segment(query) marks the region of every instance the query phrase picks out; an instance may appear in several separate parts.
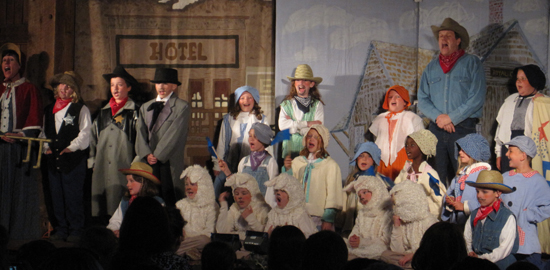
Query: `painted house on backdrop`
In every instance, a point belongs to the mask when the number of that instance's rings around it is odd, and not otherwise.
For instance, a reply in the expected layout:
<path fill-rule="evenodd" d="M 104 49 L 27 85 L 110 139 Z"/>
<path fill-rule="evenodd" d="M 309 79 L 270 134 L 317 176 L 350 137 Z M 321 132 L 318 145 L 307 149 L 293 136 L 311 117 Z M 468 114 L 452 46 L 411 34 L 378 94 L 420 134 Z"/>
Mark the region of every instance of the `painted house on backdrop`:
<path fill-rule="evenodd" d="M 353 105 L 348 113 L 331 131 L 332 135 L 351 159 L 355 144 L 365 141 L 364 136 L 379 109 L 381 100 L 389 87 L 396 84 L 402 85 L 410 91 L 411 99 L 415 100 L 422 73 L 426 66 L 433 58 L 437 57 L 438 51 L 422 49 L 418 49 L 418 61 L 415 55 L 416 48 L 395 44 L 373 41 L 369 47 L 364 72 L 355 95 Z M 520 66 L 530 64 L 537 64 L 546 74 L 546 69 L 529 44 L 517 20 L 512 20 L 503 24 L 495 24 L 488 26 L 479 33 L 470 37 L 471 42 L 467 52 L 479 56 L 485 68 L 487 87 L 487 93 L 481 125 L 481 134 L 492 143 L 496 126 L 495 121 L 498 111 L 504 100 L 510 93 L 508 85 L 514 68 Z M 336 134 L 341 133 L 349 139 L 349 145 L 345 146 Z"/>

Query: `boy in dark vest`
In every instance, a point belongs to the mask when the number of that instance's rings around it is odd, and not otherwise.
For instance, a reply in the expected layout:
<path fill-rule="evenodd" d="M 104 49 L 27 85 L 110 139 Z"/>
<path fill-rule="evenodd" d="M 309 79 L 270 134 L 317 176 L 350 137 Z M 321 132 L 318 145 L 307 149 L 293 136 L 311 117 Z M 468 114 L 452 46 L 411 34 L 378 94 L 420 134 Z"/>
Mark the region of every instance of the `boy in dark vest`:
<path fill-rule="evenodd" d="M 84 225 L 83 189 L 86 172 L 86 166 L 91 128 L 91 121 L 89 109 L 80 102 L 80 87 L 82 83 L 81 77 L 73 71 L 68 71 L 56 75 L 51 79 L 50 84 L 54 90 L 56 102 L 45 108 L 43 133 L 41 136 L 53 140 L 45 145 L 44 150 L 48 163 L 48 171 L 54 216 L 57 222 L 54 226 L 55 231 L 49 240 L 65 240 L 69 242 L 78 242 Z"/>
<path fill-rule="evenodd" d="M 497 171 L 484 170 L 478 176 L 476 182 L 470 181 L 466 181 L 467 184 L 476 188 L 477 198 L 480 204 L 480 207 L 472 211 L 470 216 L 465 225 L 464 235 L 469 256 L 479 258 L 486 259 L 494 263 L 501 269 L 505 269 L 516 260 L 513 254 L 517 252 L 518 248 L 518 238 L 516 226 L 516 219 L 512 212 L 504 206 L 502 199 L 502 195 L 514 192 L 509 186 L 503 184 L 503 176 Z"/>

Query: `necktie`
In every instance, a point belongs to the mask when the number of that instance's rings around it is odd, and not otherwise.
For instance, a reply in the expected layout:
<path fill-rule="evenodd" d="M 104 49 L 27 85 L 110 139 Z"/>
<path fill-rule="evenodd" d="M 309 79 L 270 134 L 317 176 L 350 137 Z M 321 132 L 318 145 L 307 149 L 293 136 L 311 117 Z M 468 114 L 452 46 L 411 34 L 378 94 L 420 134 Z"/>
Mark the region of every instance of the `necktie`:
<path fill-rule="evenodd" d="M 149 126 L 149 129 L 152 130 L 153 126 L 154 126 L 159 115 L 165 104 L 161 101 L 156 101 L 158 102 L 153 102 L 147 109 L 147 111 L 149 111 L 153 110 L 153 117 L 151 122 Z"/>

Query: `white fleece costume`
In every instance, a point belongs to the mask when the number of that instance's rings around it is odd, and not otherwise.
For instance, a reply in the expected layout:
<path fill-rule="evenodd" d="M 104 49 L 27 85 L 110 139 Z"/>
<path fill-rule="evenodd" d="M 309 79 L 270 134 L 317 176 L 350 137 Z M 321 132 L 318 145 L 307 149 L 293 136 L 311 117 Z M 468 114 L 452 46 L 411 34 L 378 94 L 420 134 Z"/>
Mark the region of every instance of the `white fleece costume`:
<path fill-rule="evenodd" d="M 207 170 L 198 165 L 194 165 L 186 168 L 180 176 L 183 182 L 188 176 L 191 183 L 197 183 L 197 193 L 192 200 L 188 197 L 182 199 L 176 203 L 176 208 L 178 208 L 183 218 L 187 223 L 184 228 L 185 238 L 176 253 L 180 255 L 187 252 L 192 249 L 197 249 L 199 252 L 210 240 L 211 234 L 214 233 L 217 215 L 218 215 L 219 208 L 215 200 L 213 184 L 212 180 Z"/>
<path fill-rule="evenodd" d="M 216 225 L 216 229 L 218 233 L 238 233 L 241 241 L 245 240 L 247 230 L 263 232 L 267 221 L 267 217 L 270 207 L 266 204 L 263 196 L 259 189 L 256 179 L 250 175 L 245 173 L 234 173 L 225 181 L 225 186 L 231 186 L 233 191 L 237 188 L 245 188 L 251 193 L 252 197 L 250 204 L 253 212 L 245 219 L 240 216 L 245 209 L 240 209 L 236 202 L 228 209 L 227 201 L 220 202 L 220 213 L 218 217 L 218 221 Z"/>
<path fill-rule="evenodd" d="M 277 206 L 270 211 L 268 215 L 268 220 L 265 229 L 266 232 L 279 226 L 292 225 L 300 229 L 304 234 L 306 238 L 318 231 L 315 225 L 307 212 L 305 205 L 305 196 L 299 181 L 292 176 L 284 173 L 265 183 L 266 186 L 271 187 L 275 190 L 283 190 L 288 194 L 289 200 L 286 206 L 282 209 Z"/>
<path fill-rule="evenodd" d="M 391 199 L 384 182 L 379 178 L 375 176 L 360 176 L 357 180 L 349 184 L 344 191 L 352 191 L 358 194 L 360 190 L 366 189 L 372 193 L 372 197 L 370 201 L 359 209 L 355 224 L 349 236 L 357 235 L 360 238 L 359 247 L 353 248 L 349 245 L 349 241 L 346 241 L 350 253 L 358 257 L 378 260 L 383 252 L 389 249 L 391 233 L 391 218 L 392 214 L 391 207 Z"/>
<path fill-rule="evenodd" d="M 423 187 L 410 181 L 405 181 L 394 186 L 390 193 L 394 198 L 395 204 L 393 210 L 395 215 L 399 216 L 402 222 L 400 227 L 393 226 L 390 246 L 392 251 L 406 253 L 414 253 L 418 248 L 422 237 L 427 229 L 433 224 L 437 222 L 437 218 L 430 213 L 427 200 L 425 200 L 425 193 Z"/>
<path fill-rule="evenodd" d="M 389 194 L 393 196 L 394 204 L 393 211 L 395 215 L 399 216 L 401 222 L 401 226 L 392 226 L 392 233 L 391 237 L 390 250 L 385 251 L 381 256 L 381 260 L 399 266 L 399 260 L 407 254 L 414 253 L 419 247 L 421 239 L 428 228 L 433 224 L 437 222 L 437 218 L 429 212 L 428 202 L 425 198 L 425 194 L 423 186 L 410 181 L 403 181 L 393 187 Z M 404 267 L 400 266 L 406 269 L 410 268 L 410 261 Z"/>

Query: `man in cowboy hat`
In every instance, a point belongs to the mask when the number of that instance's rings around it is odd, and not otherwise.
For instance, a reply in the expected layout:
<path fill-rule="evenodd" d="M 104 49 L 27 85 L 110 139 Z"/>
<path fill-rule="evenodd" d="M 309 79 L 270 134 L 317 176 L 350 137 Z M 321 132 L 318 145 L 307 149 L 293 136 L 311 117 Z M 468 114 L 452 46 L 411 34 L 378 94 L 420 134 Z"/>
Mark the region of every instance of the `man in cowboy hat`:
<path fill-rule="evenodd" d="M 456 140 L 476 131 L 476 125 L 482 113 L 486 90 L 485 73 L 481 62 L 477 56 L 468 54 L 464 50 L 469 46 L 469 36 L 467 30 L 451 18 L 446 18 L 440 26 L 432 26 L 432 30 L 439 44 L 440 54 L 438 58 L 431 61 L 427 66 L 423 73 L 420 86 L 417 95 L 421 112 L 430 119 L 429 130 L 438 138 L 437 151 L 437 158 L 435 168 L 443 181 L 446 177 L 451 180 L 457 168 L 457 164 L 454 149 Z M 450 161 L 454 168 L 452 172 L 447 170 Z"/>
<path fill-rule="evenodd" d="M 306 64 L 299 64 L 296 69 L 294 77 L 286 76 L 291 81 L 290 92 L 285 98 L 281 105 L 278 123 L 280 130 L 290 129 L 291 139 L 283 142 L 282 151 L 282 156 L 285 160 L 285 169 L 290 169 L 292 158 L 298 156 L 302 146 L 302 138 L 310 127 L 315 124 L 323 125 L 324 119 L 324 103 L 321 99 L 321 95 L 317 87 L 323 80 L 321 77 L 314 77 L 311 67 Z"/>
<path fill-rule="evenodd" d="M 503 177 L 498 171 L 484 170 L 479 175 L 476 182 L 468 181 L 466 183 L 471 186 L 476 188 L 477 198 L 480 204 L 480 207 L 472 211 L 465 225 L 464 236 L 469 256 L 478 258 L 486 259 L 496 264 L 501 269 L 506 269 L 508 266 L 516 261 L 513 254 L 518 250 L 518 236 L 516 228 L 516 219 L 513 213 L 509 209 L 505 207 L 502 198 L 502 194 L 507 194 L 515 191 L 503 183 Z"/>
<path fill-rule="evenodd" d="M 43 133 L 41 134 L 52 141 L 44 144 L 44 150 L 48 166 L 48 176 L 53 212 L 56 222 L 53 222 L 55 231 L 50 240 L 65 240 L 69 242 L 78 242 L 83 229 L 85 220 L 83 204 L 83 192 L 86 175 L 86 164 L 92 123 L 89 110 L 80 100 L 80 88 L 82 84 L 81 76 L 72 71 L 57 74 L 51 79 L 50 84 L 54 91 L 55 102 L 45 107 Z"/>
<path fill-rule="evenodd" d="M 21 153 L 27 153 L 27 144 L 17 143 L 15 139 L 9 138 L 3 135 L 35 137 L 40 133 L 43 117 L 43 111 L 40 92 L 21 75 L 21 53 L 17 45 L 8 42 L 0 48 L 2 55 L 2 72 L 5 77 L 0 87 L 0 183 L 0 224 L 8 230 L 11 240 L 36 239 L 40 236 L 40 223 L 38 187 L 31 167 L 34 162 L 22 163 Z"/>
<path fill-rule="evenodd" d="M 124 193 L 126 184 L 126 178 L 117 172 L 118 168 L 125 168 L 130 166 L 135 154 L 136 129 L 135 128 L 138 118 L 139 107 L 129 94 L 139 92 L 139 82 L 121 66 L 117 66 L 112 73 L 102 75 L 109 85 L 112 97 L 106 105 L 100 109 L 97 117 L 94 121 L 90 141 L 90 155 L 87 166 L 94 169 L 92 179 L 92 216 L 111 215 L 116 211 L 121 197 Z"/>
<path fill-rule="evenodd" d="M 174 92 L 181 83 L 178 80 L 178 75 L 177 70 L 169 68 L 157 68 L 155 74 L 154 80 L 150 81 L 155 84 L 158 97 L 144 104 L 140 109 L 140 114 L 138 122 L 136 126 L 137 133 L 136 148 L 136 157 L 133 161 L 142 161 L 146 162 L 153 167 L 153 172 L 161 181 L 161 194 L 167 205 L 175 206 L 175 202 L 183 197 L 185 187 L 183 182 L 178 180 L 184 168 L 184 153 L 188 130 L 188 126 L 191 110 L 187 102 L 178 98 Z"/>

